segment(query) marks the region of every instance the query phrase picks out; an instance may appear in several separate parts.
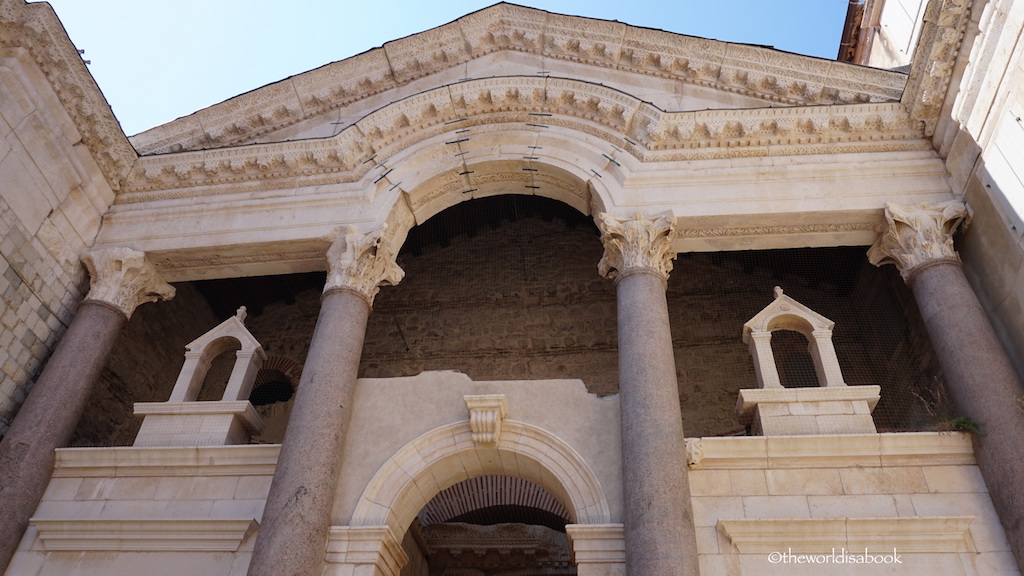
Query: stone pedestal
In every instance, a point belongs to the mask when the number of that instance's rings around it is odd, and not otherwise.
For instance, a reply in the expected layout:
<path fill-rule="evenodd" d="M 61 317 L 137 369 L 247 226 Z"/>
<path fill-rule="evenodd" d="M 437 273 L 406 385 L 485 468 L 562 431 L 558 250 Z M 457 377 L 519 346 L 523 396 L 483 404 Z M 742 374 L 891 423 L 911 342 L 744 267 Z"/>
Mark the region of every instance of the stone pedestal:
<path fill-rule="evenodd" d="M 373 299 L 381 284 L 396 284 L 403 275 L 390 254 L 380 247 L 382 229 L 374 234 L 363 234 L 348 228 L 327 253 L 329 270 L 321 307 L 263 515 L 248 573 L 252 576 L 308 575 L 321 573 L 330 524 L 330 512 L 340 471 L 341 453 L 368 319 Z"/>
<path fill-rule="evenodd" d="M 605 253 L 599 267 L 601 274 L 615 279 L 617 291 L 617 308 L 624 501 L 625 556 L 627 573 L 696 576 L 699 572 L 680 407 L 665 290 L 672 257 L 671 242 L 674 218 L 670 213 L 651 219 L 637 215 L 629 220 L 602 214 L 600 222 Z"/>
<path fill-rule="evenodd" d="M 249 401 L 219 401 L 215 402 L 179 402 L 135 403 L 134 414 L 144 419 L 133 445 L 137 447 L 230 445 L 248 443 L 251 436 L 260 434 L 263 430 L 263 422 Z"/>
<path fill-rule="evenodd" d="M 58 344 L 0 445 L 0 529 L 0 572 L 7 566 L 49 482 L 54 460 L 54 450 L 68 443 L 122 329 L 139 304 L 173 297 L 174 289 L 162 281 L 143 253 L 125 248 L 115 248 L 87 254 L 82 258 L 90 273 L 91 288 L 64 336 Z"/>
<path fill-rule="evenodd" d="M 887 226 L 868 254 L 873 264 L 894 263 L 912 289 L 938 360 L 945 376 L 947 390 L 958 413 L 977 421 L 984 435 L 974 435 L 977 461 L 1019 564 L 1024 568 L 1024 492 L 1020 488 L 1024 475 L 1024 415 L 1021 406 L 1024 390 L 982 307 L 964 275 L 958 254 L 953 250 L 953 234 L 971 215 L 961 202 L 947 202 L 938 205 L 887 206 L 885 214 Z"/>
<path fill-rule="evenodd" d="M 751 426 L 751 433 L 758 436 L 860 434 L 877 433 L 871 413 L 879 400 L 880 386 L 843 386 L 831 388 L 803 388 L 743 389 L 740 393 L 735 411 L 741 423 Z"/>

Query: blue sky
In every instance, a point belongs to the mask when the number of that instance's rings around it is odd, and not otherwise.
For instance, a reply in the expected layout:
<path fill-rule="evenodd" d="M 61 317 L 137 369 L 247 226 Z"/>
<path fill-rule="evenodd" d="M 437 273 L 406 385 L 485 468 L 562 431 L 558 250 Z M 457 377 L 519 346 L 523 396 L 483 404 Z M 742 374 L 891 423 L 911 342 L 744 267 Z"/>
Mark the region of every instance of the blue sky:
<path fill-rule="evenodd" d="M 349 1 L 345 0 L 50 0 L 72 40 L 91 62 L 90 69 L 127 134 L 133 134 L 267 84 L 368 50 L 389 41 L 444 24 L 495 3 L 489 0 L 446 0 L 442 2 L 402 0 Z M 831 59 L 836 57 L 848 0 L 677 0 L 670 2 L 583 0 L 521 1 L 515 3 L 555 12 L 604 19 L 726 41 L 775 46 L 781 50 Z"/>

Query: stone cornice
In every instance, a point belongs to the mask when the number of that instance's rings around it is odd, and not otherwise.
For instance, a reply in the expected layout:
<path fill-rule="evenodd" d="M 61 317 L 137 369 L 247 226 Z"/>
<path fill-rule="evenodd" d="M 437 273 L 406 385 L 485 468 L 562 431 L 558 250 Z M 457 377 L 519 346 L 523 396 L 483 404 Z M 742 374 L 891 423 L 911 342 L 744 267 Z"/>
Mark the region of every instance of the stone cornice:
<path fill-rule="evenodd" d="M 944 103 L 971 14 L 972 0 L 929 0 L 923 19 L 924 23 L 914 55 L 914 61 L 902 100 L 913 118 L 923 122 L 927 137 L 933 135 Z"/>
<path fill-rule="evenodd" d="M 97 163 L 109 185 L 115 192 L 137 158 L 137 154 L 125 136 L 111 109 L 77 50 L 70 40 L 49 4 L 43 3 L 26 4 L 21 0 L 1 0 L 0 5 L 0 47 L 26 50 L 46 78 L 76 127 L 84 143 Z"/>
<path fill-rule="evenodd" d="M 137 135 L 130 140 L 143 155 L 237 145 L 335 109 L 339 109 L 423 77 L 463 65 L 468 61 L 499 51 L 521 52 L 563 61 L 662 78 L 792 106 L 897 101 L 907 80 L 903 74 L 792 54 L 758 46 L 734 44 L 632 26 L 616 22 L 561 15 L 504 3 L 468 15 L 448 24 L 389 43 L 380 48 L 277 82 Z"/>
<path fill-rule="evenodd" d="M 563 78 L 510 76 L 468 81 L 427 90 L 374 111 L 331 138 L 253 145 L 143 157 L 134 166 L 117 201 L 122 204 L 219 193 L 215 190 L 238 191 L 241 185 L 248 191 L 358 181 L 393 153 L 433 137 L 449 143 L 463 139 L 455 132 L 490 125 L 509 125 L 531 130 L 567 129 L 602 140 L 643 162 L 677 161 L 739 157 L 917 150 L 928 149 L 919 122 L 912 120 L 899 103 L 862 104 L 681 112 L 666 112 L 633 96 L 601 85 Z M 471 150 L 472 141 L 462 144 L 461 150 Z"/>

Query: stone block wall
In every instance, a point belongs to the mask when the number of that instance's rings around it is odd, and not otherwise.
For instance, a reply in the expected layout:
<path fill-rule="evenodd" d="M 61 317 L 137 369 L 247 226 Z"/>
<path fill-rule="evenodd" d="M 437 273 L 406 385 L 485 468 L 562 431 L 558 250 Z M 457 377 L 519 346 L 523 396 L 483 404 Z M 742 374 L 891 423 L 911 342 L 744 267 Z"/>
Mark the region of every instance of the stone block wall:
<path fill-rule="evenodd" d="M 245 575 L 278 454 L 279 446 L 249 446 L 241 447 L 169 448 L 98 448 L 58 450 L 55 471 L 41 503 L 7 574 L 22 576 L 42 574 L 118 574 L 238 576 Z"/>
<path fill-rule="evenodd" d="M 853 436 L 821 436 L 750 438 L 703 438 L 698 445 L 701 458 L 689 473 L 702 576 L 820 574 L 942 574 L 946 576 L 1016 575 L 1020 573 L 974 457 L 969 437 L 958 433 L 915 433 Z M 832 548 L 838 556 L 847 555 L 898 555 L 900 562 L 865 564 L 835 561 Z M 785 553 L 805 557 L 800 563 Z"/>
<path fill-rule="evenodd" d="M 114 194 L 82 141 L 80 134 L 40 70 L 25 51 L 0 51 L 0 298 L 0 435 L 5 432 L 50 352 L 66 328 L 87 287 L 85 271 L 77 257 L 92 244 L 100 226 L 100 218 L 113 201 Z"/>

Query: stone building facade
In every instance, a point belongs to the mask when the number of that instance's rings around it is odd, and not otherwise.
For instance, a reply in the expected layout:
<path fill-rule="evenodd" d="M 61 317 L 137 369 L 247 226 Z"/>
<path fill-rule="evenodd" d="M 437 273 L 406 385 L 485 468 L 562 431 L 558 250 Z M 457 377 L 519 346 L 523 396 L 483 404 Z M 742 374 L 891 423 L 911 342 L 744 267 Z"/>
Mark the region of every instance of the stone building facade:
<path fill-rule="evenodd" d="M 870 1 L 851 7 L 839 62 L 503 4 L 242 95 L 127 139 L 49 5 L 0 0 L 0 291 L 4 302 L 0 324 L 0 561 L 9 575 L 98 574 L 562 575 L 878 573 L 921 574 L 1020 574 L 1024 555 L 1024 387 L 1024 346 L 1020 88 L 1024 7 L 1009 0 L 927 0 L 914 15 L 902 2 Z"/>

